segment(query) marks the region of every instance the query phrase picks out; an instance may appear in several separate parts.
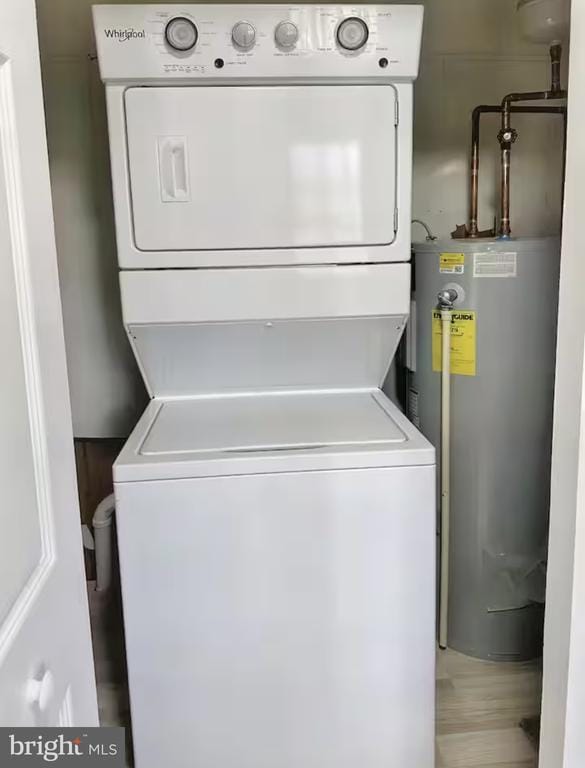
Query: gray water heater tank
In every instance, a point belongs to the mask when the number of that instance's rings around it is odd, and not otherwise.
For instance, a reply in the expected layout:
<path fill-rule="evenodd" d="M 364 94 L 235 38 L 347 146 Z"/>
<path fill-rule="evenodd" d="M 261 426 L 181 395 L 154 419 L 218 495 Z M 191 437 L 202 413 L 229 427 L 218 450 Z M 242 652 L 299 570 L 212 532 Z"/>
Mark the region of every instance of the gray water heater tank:
<path fill-rule="evenodd" d="M 448 618 L 448 646 L 478 658 L 501 660 L 526 660 L 542 653 L 545 570 L 546 560 L 560 247 L 559 238 L 527 238 L 508 240 L 449 240 L 415 245 L 414 314 L 410 349 L 416 349 L 409 376 L 409 416 L 438 449 L 440 442 L 440 321 L 435 314 L 439 290 L 454 286 L 458 294 L 452 321 L 451 436 L 451 479 L 450 592 Z"/>

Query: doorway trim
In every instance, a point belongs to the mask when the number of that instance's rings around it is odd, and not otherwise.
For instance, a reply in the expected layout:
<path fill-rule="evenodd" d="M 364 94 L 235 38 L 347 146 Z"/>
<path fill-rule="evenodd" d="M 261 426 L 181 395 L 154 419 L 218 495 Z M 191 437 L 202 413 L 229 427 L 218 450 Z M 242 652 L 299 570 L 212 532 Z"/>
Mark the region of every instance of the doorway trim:
<path fill-rule="evenodd" d="M 585 238 L 583 224 L 585 209 L 585 140 L 582 127 L 585 123 L 585 91 L 582 86 L 585 79 L 585 2 L 573 0 L 571 16 L 571 39 L 569 85 L 567 163 L 562 248 L 551 486 L 551 505 L 545 629 L 542 720 L 539 768 L 583 768 L 585 757 L 585 729 L 582 722 L 585 709 L 585 348 Z M 547 301 L 547 296 L 534 297 L 534 301 Z"/>

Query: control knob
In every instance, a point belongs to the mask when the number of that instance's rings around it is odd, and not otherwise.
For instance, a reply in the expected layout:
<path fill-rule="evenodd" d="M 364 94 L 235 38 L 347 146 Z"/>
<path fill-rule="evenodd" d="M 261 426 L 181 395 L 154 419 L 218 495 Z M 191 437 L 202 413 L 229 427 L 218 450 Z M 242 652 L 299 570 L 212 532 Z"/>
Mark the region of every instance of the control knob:
<path fill-rule="evenodd" d="M 358 17 L 348 17 L 338 25 L 336 34 L 338 43 L 344 50 L 355 51 L 361 48 L 366 44 L 369 34 L 369 30 L 365 21 Z"/>
<path fill-rule="evenodd" d="M 245 50 L 253 47 L 256 39 L 256 30 L 248 21 L 239 21 L 234 26 L 232 30 L 232 40 L 237 47 Z"/>
<path fill-rule="evenodd" d="M 165 38 L 168 44 L 174 49 L 178 51 L 187 51 L 194 48 L 198 39 L 198 31 L 196 26 L 190 19 L 183 17 L 174 17 L 167 22 L 165 29 Z"/>
<path fill-rule="evenodd" d="M 282 21 L 276 26 L 274 35 L 276 44 L 283 48 L 292 48 L 296 45 L 299 36 L 298 29 L 293 22 L 286 20 L 287 21 Z"/>

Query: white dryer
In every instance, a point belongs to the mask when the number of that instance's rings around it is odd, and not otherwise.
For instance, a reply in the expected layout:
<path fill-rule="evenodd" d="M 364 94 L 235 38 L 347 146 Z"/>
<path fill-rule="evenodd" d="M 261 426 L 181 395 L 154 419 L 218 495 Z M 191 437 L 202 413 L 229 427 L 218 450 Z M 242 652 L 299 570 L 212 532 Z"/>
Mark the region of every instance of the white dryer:
<path fill-rule="evenodd" d="M 409 306 L 412 86 L 418 67 L 422 21 L 420 6 L 186 5 L 94 6 L 94 18 L 100 68 L 106 86 L 123 315 L 130 340 L 152 400 L 114 466 L 119 546 L 136 768 L 357 768 L 431 768 L 434 761 L 435 451 L 380 390 L 406 321 Z"/>

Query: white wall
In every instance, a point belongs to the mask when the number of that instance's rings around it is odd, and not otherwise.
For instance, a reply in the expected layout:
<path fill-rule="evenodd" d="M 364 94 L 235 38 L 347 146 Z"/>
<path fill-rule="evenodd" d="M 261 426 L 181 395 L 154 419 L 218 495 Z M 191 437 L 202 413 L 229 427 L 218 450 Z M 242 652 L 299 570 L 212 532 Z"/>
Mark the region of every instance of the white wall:
<path fill-rule="evenodd" d="M 90 21 L 91 0 L 38 0 L 37 4 L 55 221 L 74 432 L 77 437 L 106 437 L 126 435 L 133 426 L 147 398 L 122 326 L 115 249 L 103 87 L 98 76 L 97 63 L 88 57 L 94 50 Z"/>
<path fill-rule="evenodd" d="M 44 79 L 50 156 L 74 427 L 76 436 L 110 436 L 126 434 L 142 406 L 144 394 L 121 327 L 116 270 L 102 86 L 97 75 L 97 65 L 87 57 L 94 51 L 90 20 L 91 0 L 37 0 Z M 467 174 L 471 109 L 478 103 L 498 103 L 508 90 L 543 88 L 549 84 L 548 52 L 544 48 L 523 43 L 517 36 L 513 0 L 428 0 L 421 76 L 416 88 L 414 214 L 428 221 L 438 234 L 446 235 L 467 217 Z M 561 119 L 538 117 L 514 121 L 521 135 L 514 149 L 513 223 L 516 233 L 543 234 L 557 231 L 559 214 Z M 489 227 L 495 210 L 497 119 L 489 116 L 483 124 L 484 146 L 492 149 L 484 152 L 482 165 L 481 226 Z"/>

